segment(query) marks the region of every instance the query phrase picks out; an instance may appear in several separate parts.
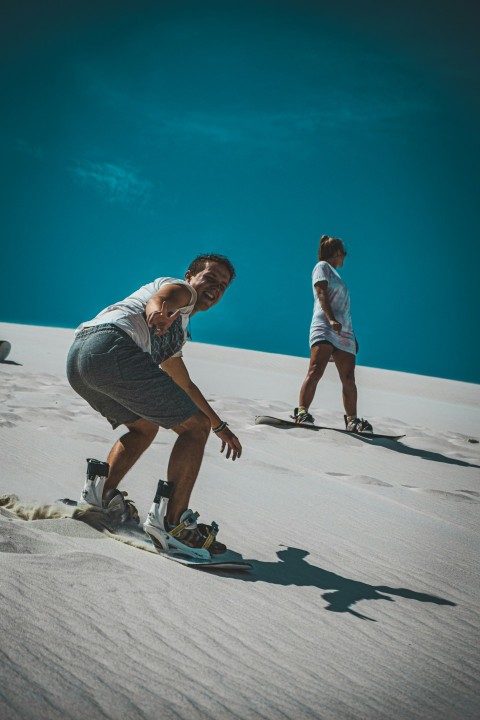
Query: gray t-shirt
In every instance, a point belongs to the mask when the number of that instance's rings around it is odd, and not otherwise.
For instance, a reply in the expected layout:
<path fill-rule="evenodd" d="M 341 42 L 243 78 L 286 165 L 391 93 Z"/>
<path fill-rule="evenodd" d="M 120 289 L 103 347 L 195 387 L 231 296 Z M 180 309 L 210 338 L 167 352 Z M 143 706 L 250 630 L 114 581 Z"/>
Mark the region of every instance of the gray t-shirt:
<path fill-rule="evenodd" d="M 151 354 L 155 362 L 160 363 L 169 358 L 182 356 L 181 348 L 184 342 L 190 314 L 193 310 L 197 299 L 196 291 L 186 281 L 170 277 L 161 277 L 144 286 L 123 300 L 107 307 L 91 320 L 83 323 L 77 328 L 76 333 L 85 328 L 105 324 L 112 324 L 117 326 L 127 333 L 142 350 Z M 170 284 L 185 285 L 191 293 L 191 300 L 190 304 L 181 308 L 179 317 L 164 336 L 155 336 L 153 330 L 148 327 L 145 316 L 145 310 L 148 300 L 164 286 Z"/>
<path fill-rule="evenodd" d="M 356 355 L 356 341 L 352 326 L 350 310 L 350 297 L 347 287 L 336 270 L 326 261 L 320 261 L 315 267 L 312 274 L 312 285 L 314 297 L 313 315 L 310 330 L 310 347 L 320 341 L 328 341 L 336 348 Z M 333 330 L 322 308 L 315 287 L 316 283 L 327 281 L 327 294 L 335 319 L 342 324 L 342 329 L 340 334 Z"/>

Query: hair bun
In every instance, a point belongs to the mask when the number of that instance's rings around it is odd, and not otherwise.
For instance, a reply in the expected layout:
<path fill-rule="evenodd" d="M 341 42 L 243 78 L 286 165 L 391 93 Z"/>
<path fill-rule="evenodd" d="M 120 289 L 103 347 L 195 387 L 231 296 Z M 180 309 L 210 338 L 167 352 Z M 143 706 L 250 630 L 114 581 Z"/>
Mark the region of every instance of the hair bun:
<path fill-rule="evenodd" d="M 321 241 L 322 243 L 328 240 L 329 240 L 329 236 L 327 235 L 322 235 L 320 239 L 320 243 Z"/>

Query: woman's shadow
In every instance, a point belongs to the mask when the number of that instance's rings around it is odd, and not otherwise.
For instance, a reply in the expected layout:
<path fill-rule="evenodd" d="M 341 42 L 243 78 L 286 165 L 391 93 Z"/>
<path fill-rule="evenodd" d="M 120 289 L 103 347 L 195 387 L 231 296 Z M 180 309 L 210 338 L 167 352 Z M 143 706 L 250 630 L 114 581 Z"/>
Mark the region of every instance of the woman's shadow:
<path fill-rule="evenodd" d="M 421 458 L 426 460 L 465 467 L 479 468 L 479 465 L 455 458 L 450 457 L 437 452 L 418 448 L 412 448 L 399 442 L 392 441 L 387 439 L 382 439 L 370 440 L 363 438 L 358 435 L 353 436 L 368 444 L 373 443 L 399 453 Z M 473 445 L 478 442 L 474 439 L 469 440 Z"/>
<path fill-rule="evenodd" d="M 438 462 L 465 467 L 479 468 L 479 465 L 455 458 L 444 455 L 438 452 L 423 449 L 412 448 L 396 440 L 385 438 L 370 438 L 366 432 L 363 436 L 361 433 L 348 433 L 351 438 L 360 442 L 370 445 L 381 446 L 389 450 L 434 462 Z M 278 429 L 287 432 L 296 431 L 298 427 L 275 425 Z M 314 426 L 309 426 L 309 431 L 321 432 L 326 429 L 338 431 L 333 428 L 322 428 Z M 477 438 L 469 438 L 468 442 L 474 444 L 478 444 Z M 345 433 L 344 429 L 340 432 Z"/>
<path fill-rule="evenodd" d="M 397 596 L 413 600 L 441 605 L 456 606 L 456 603 L 446 599 L 404 588 L 394 588 L 380 585 L 376 586 L 343 577 L 337 574 L 310 564 L 305 559 L 310 552 L 297 548 L 287 547 L 276 553 L 280 562 L 266 562 L 255 560 L 248 560 L 254 570 L 249 574 L 236 575 L 237 578 L 247 582 L 266 582 L 283 586 L 291 585 L 313 587 L 330 591 L 322 594 L 322 598 L 327 602 L 326 610 L 339 613 L 348 613 L 364 620 L 374 620 L 352 609 L 355 604 L 363 600 L 374 600 L 395 601 L 391 596 Z"/>

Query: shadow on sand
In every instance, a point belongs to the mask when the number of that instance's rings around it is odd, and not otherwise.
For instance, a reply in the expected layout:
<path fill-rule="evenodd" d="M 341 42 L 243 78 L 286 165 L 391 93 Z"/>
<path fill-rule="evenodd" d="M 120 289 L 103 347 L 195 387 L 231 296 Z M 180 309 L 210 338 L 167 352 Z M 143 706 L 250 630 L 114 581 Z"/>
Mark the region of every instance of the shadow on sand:
<path fill-rule="evenodd" d="M 245 582 L 265 582 L 284 586 L 293 585 L 302 587 L 316 587 L 322 590 L 328 590 L 321 595 L 327 604 L 325 610 L 340 613 L 348 613 L 363 620 L 377 621 L 352 609 L 354 605 L 360 601 L 369 600 L 375 600 L 394 601 L 391 595 L 415 601 L 440 605 L 457 606 L 454 602 L 436 596 L 418 592 L 405 588 L 396 588 L 380 585 L 376 586 L 343 577 L 337 574 L 310 564 L 305 559 L 310 552 L 298 548 L 288 547 L 277 552 L 279 562 L 266 562 L 248 559 L 254 569 L 249 574 L 235 575 L 236 578 Z"/>
<path fill-rule="evenodd" d="M 365 437 L 357 433 L 352 433 L 348 435 L 355 440 L 371 445 L 380 446 L 393 451 L 434 462 L 438 462 L 465 467 L 469 467 L 480 468 L 480 466 L 469 462 L 449 457 L 437 452 L 420 449 L 411 448 L 399 441 L 383 438 L 371 438 Z M 287 432 L 292 431 L 292 427 L 275 426 L 280 430 Z M 322 433 L 322 428 L 314 428 L 315 432 Z M 476 439 L 470 439 L 469 442 L 476 444 Z M 312 432 L 312 427 L 308 429 Z"/>
<path fill-rule="evenodd" d="M 367 440 L 356 435 L 357 436 L 353 436 L 361 441 L 381 446 L 399 453 L 408 455 L 435 462 L 438 462 L 465 467 L 470 467 L 479 468 L 480 466 L 469 462 L 449 457 L 436 452 L 420 449 L 411 448 L 397 441 L 392 441 L 383 439 Z"/>

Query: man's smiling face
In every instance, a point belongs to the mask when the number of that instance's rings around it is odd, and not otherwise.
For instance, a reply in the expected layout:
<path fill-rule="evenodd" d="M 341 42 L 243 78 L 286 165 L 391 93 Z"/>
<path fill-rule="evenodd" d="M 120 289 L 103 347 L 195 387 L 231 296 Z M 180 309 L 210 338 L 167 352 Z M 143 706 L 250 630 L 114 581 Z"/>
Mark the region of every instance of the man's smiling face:
<path fill-rule="evenodd" d="M 227 268 L 221 263 L 213 261 L 207 261 L 204 269 L 193 276 L 188 270 L 185 275 L 186 281 L 197 291 L 197 299 L 194 311 L 204 311 L 215 305 L 221 299 L 231 280 L 231 275 Z"/>

